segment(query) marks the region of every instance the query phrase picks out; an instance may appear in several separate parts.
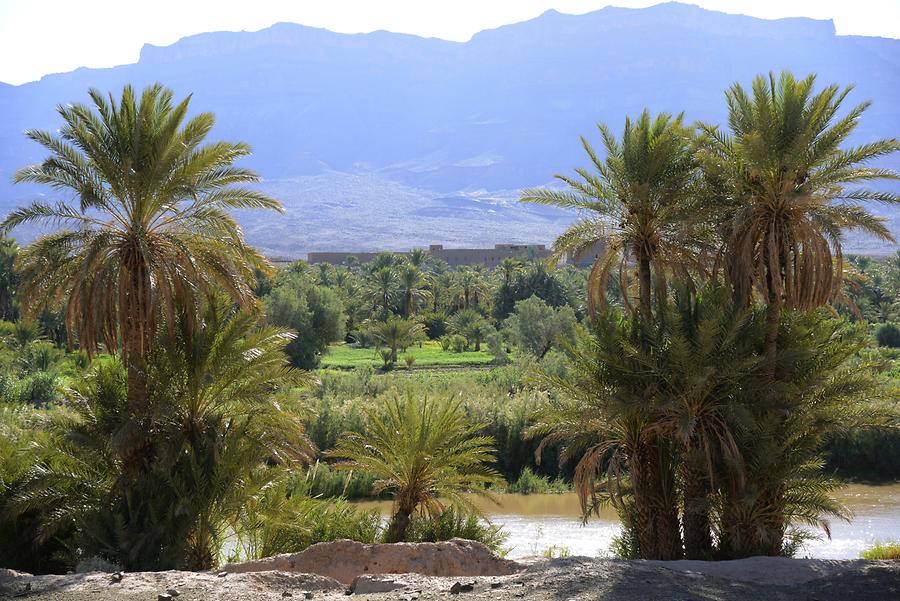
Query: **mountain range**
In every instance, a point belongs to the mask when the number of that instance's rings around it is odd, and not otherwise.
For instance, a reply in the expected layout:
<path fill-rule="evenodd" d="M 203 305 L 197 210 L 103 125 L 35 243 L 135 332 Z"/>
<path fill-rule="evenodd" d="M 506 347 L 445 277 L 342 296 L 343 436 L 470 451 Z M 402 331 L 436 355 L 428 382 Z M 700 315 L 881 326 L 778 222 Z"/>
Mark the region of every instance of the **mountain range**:
<path fill-rule="evenodd" d="M 594 125 L 601 121 L 620 131 L 625 118 L 647 108 L 654 112 L 685 112 L 686 120 L 725 121 L 724 89 L 736 81 L 748 84 L 756 74 L 789 69 L 798 75 L 817 72 L 820 84 L 855 84 L 850 103 L 873 100 L 852 141 L 900 136 L 900 40 L 836 35 L 833 22 L 802 18 L 767 20 L 709 11 L 691 5 L 669 3 L 643 9 L 608 8 L 578 16 L 549 11 L 532 20 L 481 32 L 465 43 L 381 31 L 353 36 L 284 22 L 257 32 L 213 32 L 187 37 L 167 47 L 144 45 L 137 63 L 102 69 L 83 68 L 19 86 L 0 84 L 0 212 L 52 191 L 9 183 L 15 170 L 44 157 L 44 151 L 21 134 L 25 128 L 57 129 L 56 104 L 87 100 L 88 87 L 118 93 L 126 82 L 139 87 L 158 81 L 173 89 L 177 98 L 192 93 L 191 111 L 214 111 L 217 122 L 212 138 L 247 141 L 255 151 L 245 163 L 264 177 L 263 188 L 285 202 L 286 215 L 251 213 L 239 215 L 250 241 L 272 255 L 295 257 L 312 250 L 402 249 L 430 243 L 461 246 L 511 242 L 548 243 L 574 216 L 552 209 L 522 205 L 516 201 L 520 188 L 551 183 L 553 175 L 587 163 L 578 136 L 600 141 Z M 873 254 L 893 250 L 882 243 L 852 237 L 850 249 Z M 881 208 L 896 233 L 900 234 L 900 213 Z M 884 164 L 900 169 L 900 157 L 893 157 Z"/>

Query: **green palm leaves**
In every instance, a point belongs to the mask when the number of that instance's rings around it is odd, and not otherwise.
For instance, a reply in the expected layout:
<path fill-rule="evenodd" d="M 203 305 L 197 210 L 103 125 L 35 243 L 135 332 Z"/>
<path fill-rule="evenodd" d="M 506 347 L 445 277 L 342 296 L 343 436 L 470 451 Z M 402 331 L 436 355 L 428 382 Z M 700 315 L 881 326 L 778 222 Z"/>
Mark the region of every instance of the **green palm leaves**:
<path fill-rule="evenodd" d="M 584 215 L 554 242 L 552 260 L 557 263 L 571 256 L 579 256 L 598 246 L 606 247 L 595 263 L 589 282 L 589 307 L 592 312 L 603 304 L 606 285 L 611 272 L 618 271 L 623 290 L 627 290 L 627 266 L 629 261 L 637 261 L 639 270 L 639 306 L 649 315 L 651 308 L 651 268 L 656 269 L 657 291 L 663 291 L 666 271 L 681 271 L 691 265 L 703 240 L 695 226 L 697 214 L 693 209 L 697 197 L 692 194 L 696 173 L 692 132 L 682 124 L 682 116 L 660 115 L 653 119 L 646 110 L 635 122 L 627 118 L 621 141 L 603 124 L 598 125 L 606 156 L 602 160 L 586 138 L 581 140 L 592 167 L 576 169 L 576 176 L 556 176 L 568 189 L 530 189 L 523 192 L 522 201 L 579 210 Z M 626 292 L 624 299 L 628 307 L 633 306 Z"/>
<path fill-rule="evenodd" d="M 89 353 L 103 345 L 109 349 L 121 349 L 127 362 L 139 366 L 148 352 L 158 315 L 170 323 L 180 312 L 194 317 L 203 298 L 221 289 L 244 308 L 253 304 L 254 269 L 268 270 L 267 260 L 245 244 L 241 230 L 229 211 L 235 209 L 280 209 L 280 203 L 246 186 L 259 180 L 253 172 L 233 164 L 251 152 L 246 144 L 221 142 L 203 144 L 215 121 L 209 112 L 187 119 L 189 97 L 174 105 L 172 91 L 155 84 L 138 95 L 127 85 L 118 100 L 91 89 L 92 105 L 60 105 L 57 110 L 64 123 L 58 133 L 30 130 L 25 134 L 51 152 L 41 164 L 23 168 L 16 176 L 16 181 L 43 184 L 73 198 L 53 203 L 38 202 L 11 212 L 0 227 L 4 232 L 30 221 L 63 228 L 39 238 L 21 253 L 22 291 L 30 313 L 65 301 L 67 327 Z M 143 404 L 146 394 L 140 369 L 132 369 L 129 395 L 135 408 Z"/>
<path fill-rule="evenodd" d="M 405 349 L 413 344 L 425 335 L 425 326 L 420 322 L 410 319 L 404 319 L 399 316 L 393 315 L 386 320 L 370 323 L 369 332 L 376 342 L 378 348 L 384 346 L 388 347 L 390 354 L 389 359 L 391 363 L 396 362 L 398 349 Z"/>
<path fill-rule="evenodd" d="M 387 535 L 388 543 L 404 540 L 411 516 L 417 511 L 433 517 L 440 514 L 446 503 L 475 513 L 479 513 L 465 493 L 487 494 L 484 486 L 502 482 L 501 475 L 487 465 L 494 460 L 492 439 L 478 434 L 482 426 L 468 422 L 460 399 L 437 401 L 427 399 L 419 401 L 410 396 L 387 401 L 381 411 L 369 411 L 369 425 L 365 434 L 347 433 L 330 455 L 345 461 L 337 465 L 343 469 L 360 469 L 376 474 L 375 492 L 389 491 L 394 495 L 394 513 Z"/>
<path fill-rule="evenodd" d="M 842 105 L 853 87 L 841 89 L 835 84 L 814 92 L 815 75 L 799 80 L 784 72 L 777 80 L 774 74 L 754 79 L 751 93 L 737 83 L 727 93 L 731 136 L 705 125 L 704 167 L 725 181 L 730 223 L 725 241 L 725 270 L 738 298 L 747 303 L 754 286 L 765 300 L 791 308 L 808 309 L 823 305 L 839 293 L 842 277 L 842 243 L 844 231 L 857 230 L 887 240 L 893 239 L 882 220 L 869 213 L 861 203 L 870 201 L 894 204 L 900 202 L 896 194 L 874 191 L 856 186 L 878 179 L 899 179 L 900 175 L 890 170 L 867 165 L 875 159 L 900 150 L 897 139 L 878 140 L 850 148 L 843 148 L 870 102 L 859 104 L 840 116 Z"/>

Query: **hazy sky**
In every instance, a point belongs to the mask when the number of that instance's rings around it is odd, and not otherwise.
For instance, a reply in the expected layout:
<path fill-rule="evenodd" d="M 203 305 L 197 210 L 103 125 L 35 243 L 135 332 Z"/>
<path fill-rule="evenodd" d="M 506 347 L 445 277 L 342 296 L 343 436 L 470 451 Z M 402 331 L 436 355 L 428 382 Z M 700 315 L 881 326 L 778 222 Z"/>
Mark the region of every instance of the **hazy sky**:
<path fill-rule="evenodd" d="M 48 73 L 69 71 L 81 66 L 100 67 L 136 62 L 142 44 L 168 45 L 187 35 L 216 30 L 259 30 L 282 20 L 349 33 L 366 32 L 382 29 L 464 42 L 480 30 L 529 19 L 551 8 L 567 13 L 583 13 L 609 5 L 639 7 L 654 5 L 659 1 L 623 0 L 612 2 L 593 0 L 203 0 L 0 0 L 0 81 L 17 84 L 35 80 Z M 693 4 L 716 10 L 768 18 L 805 16 L 820 19 L 833 19 L 838 33 L 900 38 L 900 0 L 692 0 Z"/>

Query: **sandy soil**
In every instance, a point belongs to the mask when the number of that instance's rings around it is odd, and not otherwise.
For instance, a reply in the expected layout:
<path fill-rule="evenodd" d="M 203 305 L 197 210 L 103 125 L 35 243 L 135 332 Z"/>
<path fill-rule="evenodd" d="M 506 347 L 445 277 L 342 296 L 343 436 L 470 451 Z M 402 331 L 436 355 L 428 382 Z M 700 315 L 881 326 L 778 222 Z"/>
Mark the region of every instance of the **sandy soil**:
<path fill-rule="evenodd" d="M 366 577 L 357 583 L 358 591 L 352 598 L 386 601 L 441 599 L 530 599 L 538 601 L 597 600 L 636 601 L 670 600 L 801 601 L 885 601 L 900 598 L 900 562 L 837 561 L 760 558 L 718 563 L 626 561 L 578 557 L 554 560 L 534 559 L 524 562 L 522 572 L 509 576 L 466 578 L 439 578 L 409 574 Z M 335 581 L 317 575 L 268 572 L 223 575 L 185 572 L 128 573 L 117 583 L 106 573 L 75 574 L 64 576 L 31 576 L 0 570 L 0 598 L 18 598 L 36 601 L 62 600 L 83 601 L 155 601 L 170 588 L 178 592 L 177 601 L 320 599 L 333 601 L 347 598 L 348 588 Z M 389 592 L 361 592 L 392 588 Z"/>

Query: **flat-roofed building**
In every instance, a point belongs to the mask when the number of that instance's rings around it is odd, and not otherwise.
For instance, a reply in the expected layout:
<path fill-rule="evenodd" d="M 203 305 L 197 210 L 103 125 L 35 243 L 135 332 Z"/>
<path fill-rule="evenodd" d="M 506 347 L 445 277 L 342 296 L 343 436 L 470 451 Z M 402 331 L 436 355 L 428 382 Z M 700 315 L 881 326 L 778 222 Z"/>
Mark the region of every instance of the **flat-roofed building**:
<path fill-rule="evenodd" d="M 497 244 L 492 248 L 445 248 L 440 244 L 429 245 L 427 251 L 432 257 L 445 261 L 449 266 L 470 265 L 483 265 L 490 268 L 498 266 L 506 258 L 538 259 L 546 259 L 550 253 L 543 244 L 530 245 L 524 244 Z M 307 262 L 311 264 L 320 263 L 328 263 L 334 265 L 347 265 L 349 257 L 355 257 L 358 262 L 364 263 L 372 260 L 379 253 L 371 252 L 309 252 Z"/>

